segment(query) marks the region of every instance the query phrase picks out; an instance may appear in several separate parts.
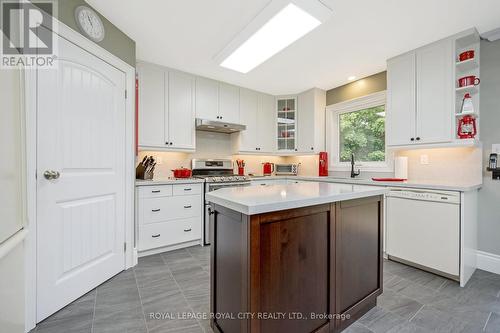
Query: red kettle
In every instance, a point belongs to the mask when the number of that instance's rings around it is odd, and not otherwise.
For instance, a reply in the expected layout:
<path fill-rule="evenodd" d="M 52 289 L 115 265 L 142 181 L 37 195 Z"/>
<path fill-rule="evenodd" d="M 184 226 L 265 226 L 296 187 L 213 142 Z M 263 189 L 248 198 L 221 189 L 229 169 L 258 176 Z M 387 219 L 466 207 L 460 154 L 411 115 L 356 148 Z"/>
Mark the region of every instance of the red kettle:
<path fill-rule="evenodd" d="M 263 164 L 263 175 L 266 176 L 271 176 L 274 171 L 274 163 L 266 162 L 261 164 Z"/>

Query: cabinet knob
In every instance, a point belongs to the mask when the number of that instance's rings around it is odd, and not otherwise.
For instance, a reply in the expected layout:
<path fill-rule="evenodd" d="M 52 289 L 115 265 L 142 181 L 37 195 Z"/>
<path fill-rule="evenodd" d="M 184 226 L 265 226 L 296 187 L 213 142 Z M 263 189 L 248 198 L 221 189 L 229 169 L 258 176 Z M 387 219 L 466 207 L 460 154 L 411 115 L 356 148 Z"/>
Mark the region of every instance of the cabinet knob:
<path fill-rule="evenodd" d="M 311 147 L 311 150 L 314 150 L 314 147 Z"/>
<path fill-rule="evenodd" d="M 418 142 L 421 138 L 420 137 L 416 137 L 416 139 Z"/>
<path fill-rule="evenodd" d="M 412 138 L 409 140 L 413 141 L 416 139 Z"/>
<path fill-rule="evenodd" d="M 298 151 L 298 149 L 293 149 L 296 151 Z"/>
<path fill-rule="evenodd" d="M 159 193 L 162 191 L 158 190 L 152 190 L 152 193 Z"/>

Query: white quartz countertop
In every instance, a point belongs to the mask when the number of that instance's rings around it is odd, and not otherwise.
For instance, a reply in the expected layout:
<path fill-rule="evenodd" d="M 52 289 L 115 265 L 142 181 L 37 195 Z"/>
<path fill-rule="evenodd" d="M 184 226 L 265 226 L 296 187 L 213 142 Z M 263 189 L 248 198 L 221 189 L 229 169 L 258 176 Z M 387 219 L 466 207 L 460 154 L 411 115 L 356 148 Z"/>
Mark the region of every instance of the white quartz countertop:
<path fill-rule="evenodd" d="M 160 179 L 146 180 L 136 180 L 135 183 L 136 186 L 141 186 L 162 185 L 166 185 L 185 184 L 204 183 L 204 179 L 190 178 L 183 179 L 177 178 L 179 179 L 167 178 L 158 178 Z"/>
<path fill-rule="evenodd" d="M 212 192 L 206 193 L 206 200 L 247 215 L 251 215 L 316 205 L 360 198 L 382 195 L 388 192 L 388 189 L 384 187 L 368 186 L 349 184 L 341 184 L 325 182 L 317 182 L 312 181 L 293 184 L 281 185 L 238 187 L 223 188 Z"/>
<path fill-rule="evenodd" d="M 476 190 L 482 187 L 482 183 L 466 182 L 439 182 L 431 180 L 423 180 L 415 181 L 411 180 L 400 182 L 390 182 L 375 181 L 370 178 L 362 179 L 364 178 L 358 178 L 350 179 L 352 178 L 330 177 L 308 176 L 268 176 L 264 177 L 252 177 L 252 180 L 275 179 L 290 179 L 325 182 L 335 183 L 352 184 L 376 186 L 393 187 L 413 188 L 437 190 L 444 190 L 466 192 Z"/>

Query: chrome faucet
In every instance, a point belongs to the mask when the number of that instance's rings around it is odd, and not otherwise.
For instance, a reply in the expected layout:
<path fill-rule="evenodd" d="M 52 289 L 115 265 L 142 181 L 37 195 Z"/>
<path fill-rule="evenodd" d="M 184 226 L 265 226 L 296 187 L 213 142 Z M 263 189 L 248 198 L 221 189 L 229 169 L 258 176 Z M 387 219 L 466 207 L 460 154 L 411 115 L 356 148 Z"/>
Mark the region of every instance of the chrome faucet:
<path fill-rule="evenodd" d="M 357 172 L 354 171 L 355 166 L 354 155 L 355 154 L 351 154 L 351 178 L 355 178 L 355 177 L 360 175 L 360 170 L 359 168 Z"/>

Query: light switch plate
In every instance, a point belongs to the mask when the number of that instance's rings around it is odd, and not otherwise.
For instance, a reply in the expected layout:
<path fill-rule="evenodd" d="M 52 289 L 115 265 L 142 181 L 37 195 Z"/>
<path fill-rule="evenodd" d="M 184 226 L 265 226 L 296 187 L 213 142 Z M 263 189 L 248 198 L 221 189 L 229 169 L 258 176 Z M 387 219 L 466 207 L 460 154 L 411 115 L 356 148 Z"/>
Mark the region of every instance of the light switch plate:
<path fill-rule="evenodd" d="M 500 154 L 500 144 L 492 144 L 492 153 L 495 153 Z"/>
<path fill-rule="evenodd" d="M 427 165 L 429 164 L 429 160 L 428 155 L 424 154 L 425 155 L 421 155 L 420 158 L 420 163 L 423 165 Z"/>

